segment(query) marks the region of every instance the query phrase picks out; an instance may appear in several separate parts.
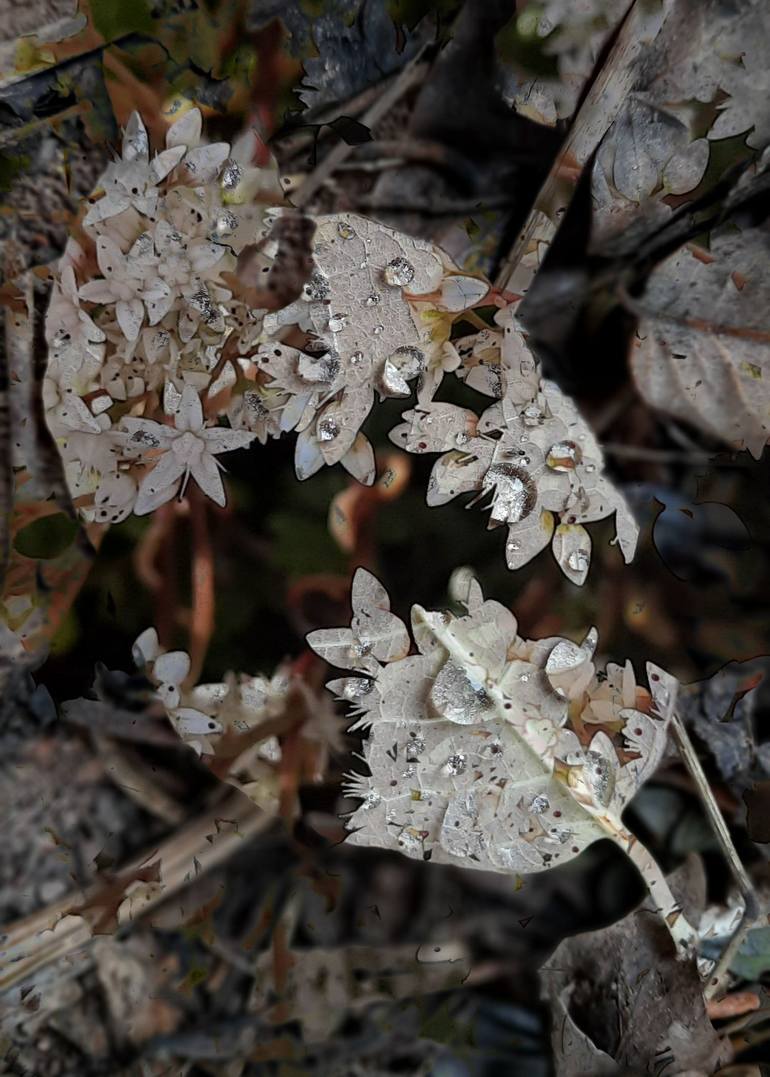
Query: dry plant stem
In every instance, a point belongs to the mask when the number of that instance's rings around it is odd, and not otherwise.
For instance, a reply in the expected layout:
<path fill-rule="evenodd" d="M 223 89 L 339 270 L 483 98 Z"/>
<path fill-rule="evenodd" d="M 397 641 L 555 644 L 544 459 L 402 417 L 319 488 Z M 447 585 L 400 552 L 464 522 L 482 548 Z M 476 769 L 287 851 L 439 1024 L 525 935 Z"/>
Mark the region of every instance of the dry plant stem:
<path fill-rule="evenodd" d="M 650 308 L 630 296 L 621 283 L 616 289 L 619 300 L 627 310 L 641 320 L 645 318 L 685 327 L 717 337 L 723 336 L 763 343 L 770 341 L 770 330 L 761 330 L 712 322 L 706 319 L 686 318 L 668 314 Z"/>
<path fill-rule="evenodd" d="M 636 75 L 635 62 L 644 50 L 656 37 L 671 8 L 670 0 L 664 0 L 663 5 L 650 5 L 641 0 L 636 0 L 630 6 L 605 64 L 592 85 L 574 119 L 563 146 L 509 255 L 501 267 L 496 283 L 501 290 L 511 290 L 523 295 L 529 286 L 571 202 L 583 170 L 607 131 L 616 118 L 634 82 Z"/>
<path fill-rule="evenodd" d="M 11 458 L 11 434 L 8 401 L 9 380 L 5 347 L 0 347 L 0 588 L 3 584 L 10 554 L 10 522 L 13 500 L 13 476 Z M 5 317 L 9 317 L 10 312 L 6 312 Z"/>
<path fill-rule="evenodd" d="M 105 772 L 112 782 L 145 810 L 150 812 L 172 826 L 179 826 L 185 818 L 185 809 L 158 784 L 157 777 L 137 753 L 132 753 L 106 737 L 94 733 L 94 743 L 105 768 Z"/>
<path fill-rule="evenodd" d="M 376 125 L 401 98 L 407 92 L 423 78 L 425 67 L 422 58 L 425 50 L 423 48 L 403 69 L 399 76 L 373 103 L 362 116 L 361 121 L 370 128 Z M 340 141 L 317 166 L 295 193 L 292 200 L 296 208 L 302 208 L 321 188 L 337 167 L 351 153 L 352 147 Z"/>
<path fill-rule="evenodd" d="M 713 998 L 724 990 L 729 977 L 729 967 L 759 913 L 759 907 L 751 881 L 738 855 L 726 824 L 715 799 L 697 753 L 681 718 L 676 713 L 672 716 L 671 729 L 683 759 L 694 781 L 721 848 L 744 900 L 744 911 L 740 922 L 710 976 L 704 991 L 707 1000 Z"/>
<path fill-rule="evenodd" d="M 602 449 L 605 454 L 627 459 L 667 463 L 689 463 L 695 465 L 709 464 L 713 466 L 719 463 L 714 460 L 715 454 L 710 454 L 706 452 L 682 452 L 674 450 L 657 449 L 611 442 L 602 442 Z M 744 466 L 731 461 L 727 461 L 728 466 Z"/>
<path fill-rule="evenodd" d="M 643 878 L 656 908 L 668 929 L 680 958 L 686 960 L 692 956 L 697 938 L 696 933 L 683 914 L 680 905 L 674 897 L 662 872 L 651 854 L 621 822 L 597 802 L 589 803 L 576 794 L 568 783 L 564 782 L 563 787 L 593 820 L 603 836 L 611 839 L 628 855 Z M 473 665 L 473 659 L 448 631 L 433 624 L 431 629 L 436 639 L 457 663 L 464 666 Z M 485 691 L 502 721 L 511 722 L 504 694 L 496 684 L 487 681 Z M 515 726 L 521 742 L 539 762 L 545 772 L 552 771 L 554 760 L 545 758 L 536 743 L 529 743 L 527 725 Z M 416 605 L 415 613 L 418 620 L 426 612 Z"/>
<path fill-rule="evenodd" d="M 204 495 L 196 488 L 189 491 L 191 529 L 192 533 L 192 607 L 190 623 L 190 646 L 189 650 L 191 663 L 188 680 L 191 685 L 196 683 L 200 675 L 214 627 L 215 595 L 214 552 L 208 525 L 208 507 Z"/>
<path fill-rule="evenodd" d="M 90 955 L 85 950 L 92 939 L 92 930 L 86 919 L 69 911 L 98 899 L 105 886 L 96 882 L 86 890 L 72 893 L 33 915 L 11 925 L 1 933 L 0 998 L 4 1000 L 3 1010 L 11 1016 L 18 999 L 8 997 L 8 993 L 21 987 L 37 974 L 50 970 L 52 979 L 62 979 L 71 974 L 79 974 L 90 962 Z M 139 916 L 147 913 L 202 874 L 218 866 L 243 847 L 244 843 L 268 827 L 275 817 L 257 810 L 243 795 L 237 794 L 230 797 L 123 869 L 120 874 L 129 874 L 150 863 L 160 862 L 161 887 L 143 902 Z M 52 971 L 51 966 L 60 961 L 68 966 Z"/>
<path fill-rule="evenodd" d="M 649 851 L 636 838 L 632 833 L 621 827 L 613 839 L 632 861 L 645 882 L 656 910 L 667 926 L 677 949 L 679 958 L 687 959 L 693 957 L 698 935 L 683 914 L 681 906 L 673 894 L 661 869 Z"/>

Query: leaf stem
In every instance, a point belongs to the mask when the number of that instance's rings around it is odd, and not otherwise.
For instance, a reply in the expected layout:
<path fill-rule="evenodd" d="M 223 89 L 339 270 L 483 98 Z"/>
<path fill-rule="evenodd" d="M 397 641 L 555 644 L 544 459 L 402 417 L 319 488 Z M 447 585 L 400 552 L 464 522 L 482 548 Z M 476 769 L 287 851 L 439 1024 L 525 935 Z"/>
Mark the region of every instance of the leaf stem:
<path fill-rule="evenodd" d="M 627 829 L 620 827 L 614 840 L 630 859 L 639 872 L 647 886 L 653 904 L 670 933 L 680 959 L 687 960 L 694 956 L 697 939 L 697 933 L 685 916 L 680 904 L 673 894 L 662 870 L 648 849 Z"/>
<path fill-rule="evenodd" d="M 704 993 L 707 1000 L 723 992 L 728 981 L 730 965 L 759 913 L 759 907 L 751 881 L 733 843 L 730 833 L 714 796 L 698 755 L 687 730 L 680 716 L 674 712 L 671 721 L 671 730 L 685 764 L 693 779 L 720 846 L 744 900 L 744 910 L 742 918 L 709 977 Z"/>

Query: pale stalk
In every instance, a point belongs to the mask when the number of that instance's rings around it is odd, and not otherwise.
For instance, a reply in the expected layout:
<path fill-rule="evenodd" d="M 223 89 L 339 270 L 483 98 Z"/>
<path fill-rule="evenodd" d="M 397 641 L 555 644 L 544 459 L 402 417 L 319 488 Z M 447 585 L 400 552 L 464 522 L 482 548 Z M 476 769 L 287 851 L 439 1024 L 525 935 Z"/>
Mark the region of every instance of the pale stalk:
<path fill-rule="evenodd" d="M 725 988 L 729 979 L 730 966 L 752 925 L 758 917 L 759 907 L 751 881 L 739 857 L 724 819 L 715 799 L 706 775 L 691 739 L 680 717 L 675 713 L 672 717 L 671 730 L 686 766 L 693 779 L 720 846 L 744 900 L 744 911 L 741 919 L 708 979 L 704 992 L 706 999 L 713 998 Z"/>

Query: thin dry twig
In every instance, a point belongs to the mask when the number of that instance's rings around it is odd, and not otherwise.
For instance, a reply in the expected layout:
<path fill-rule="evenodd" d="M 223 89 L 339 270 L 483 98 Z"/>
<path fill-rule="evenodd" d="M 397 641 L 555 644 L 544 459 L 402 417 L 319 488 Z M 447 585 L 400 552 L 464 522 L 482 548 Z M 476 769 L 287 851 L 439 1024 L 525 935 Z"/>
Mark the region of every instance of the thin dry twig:
<path fill-rule="evenodd" d="M 426 66 L 423 59 L 426 50 L 424 46 L 412 60 L 408 62 L 395 80 L 368 108 L 362 117 L 362 122 L 370 128 L 376 125 L 405 94 L 424 77 Z M 353 147 L 344 142 L 339 142 L 319 164 L 293 195 L 293 202 L 298 209 L 304 207 L 333 173 L 336 168 L 350 153 Z"/>
<path fill-rule="evenodd" d="M 717 804 L 696 750 L 680 716 L 674 712 L 671 723 L 671 730 L 686 766 L 692 776 L 723 853 L 744 900 L 744 910 L 741 920 L 710 975 L 704 990 L 705 999 L 710 1000 L 723 991 L 729 979 L 730 966 L 749 930 L 759 915 L 759 906 L 752 883 L 738 855 L 723 816 Z"/>
<path fill-rule="evenodd" d="M 501 267 L 496 282 L 500 289 L 513 291 L 524 296 L 571 202 L 584 168 L 620 111 L 636 77 L 636 61 L 657 35 L 672 5 L 654 6 L 635 0 L 629 7 L 606 62 L 596 78 L 574 118 L 571 128 L 528 217 L 511 251 Z"/>
<path fill-rule="evenodd" d="M 214 552 L 208 525 L 208 508 L 205 497 L 197 487 L 188 492 L 192 538 L 192 605 L 190 623 L 190 670 L 187 681 L 192 685 L 196 683 L 200 675 L 210 640 L 214 630 L 215 598 L 215 577 Z"/>
<path fill-rule="evenodd" d="M 10 995 L 32 982 L 39 987 L 41 978 L 50 981 L 80 974 L 91 962 L 92 928 L 84 917 L 72 914 L 72 910 L 100 902 L 105 884 L 95 883 L 84 891 L 76 891 L 30 916 L 9 926 L 2 934 L 3 952 L 0 968 L 0 997 L 4 1004 L 4 1019 L 12 1023 L 19 1014 L 18 997 Z M 203 874 L 221 865 L 273 822 L 274 817 L 259 810 L 240 794 L 234 794 L 121 870 L 120 877 L 131 876 L 151 863 L 160 865 L 160 886 L 148 895 L 131 919 L 143 916 Z"/>

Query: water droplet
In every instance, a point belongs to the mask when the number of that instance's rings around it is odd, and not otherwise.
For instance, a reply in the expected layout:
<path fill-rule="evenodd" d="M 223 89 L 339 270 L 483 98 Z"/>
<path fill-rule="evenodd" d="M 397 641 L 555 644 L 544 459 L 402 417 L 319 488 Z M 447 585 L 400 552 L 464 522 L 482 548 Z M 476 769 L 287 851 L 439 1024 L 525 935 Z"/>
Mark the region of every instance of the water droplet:
<path fill-rule="evenodd" d="M 399 256 L 390 261 L 385 267 L 383 274 L 385 282 L 389 285 L 402 287 L 408 285 L 414 279 L 415 273 L 414 266 L 406 259 Z"/>
<path fill-rule="evenodd" d="M 351 702 L 357 701 L 371 693 L 374 687 L 374 681 L 367 678 L 347 678 L 342 689 L 342 694 L 345 699 Z"/>
<path fill-rule="evenodd" d="M 522 418 L 526 426 L 537 426 L 544 420 L 544 413 L 540 407 L 533 403 L 526 406 L 522 413 Z"/>
<path fill-rule="evenodd" d="M 375 790 L 370 790 L 363 799 L 361 806 L 364 810 L 370 810 L 378 806 L 381 802 L 381 795 Z"/>
<path fill-rule="evenodd" d="M 347 315 L 343 313 L 335 313 L 330 316 L 328 323 L 328 327 L 330 331 L 335 333 L 340 332 L 346 327 L 348 319 Z"/>
<path fill-rule="evenodd" d="M 213 230 L 214 235 L 221 237 L 231 235 L 237 230 L 238 224 L 238 220 L 234 214 L 228 210 L 222 210 L 216 217 Z"/>
<path fill-rule="evenodd" d="M 300 377 L 312 383 L 330 383 L 338 374 L 341 366 L 341 362 L 338 354 L 334 352 L 329 352 L 319 357 L 313 357 L 305 355 L 300 356 L 297 367 L 297 371 Z"/>
<path fill-rule="evenodd" d="M 364 301 L 364 306 L 370 307 L 379 304 L 381 300 L 381 296 L 377 293 L 373 292 L 366 297 Z"/>
<path fill-rule="evenodd" d="M 469 435 L 463 432 L 459 432 L 455 437 L 455 443 L 460 447 L 466 445 L 470 440 Z"/>
<path fill-rule="evenodd" d="M 321 419 L 318 424 L 317 430 L 319 441 L 324 442 L 328 442 L 334 440 L 338 435 L 340 431 L 339 425 L 335 419 L 327 416 Z"/>
<path fill-rule="evenodd" d="M 467 758 L 465 754 L 461 753 L 455 753 L 448 758 L 444 766 L 445 771 L 450 775 L 458 775 L 463 773 L 467 767 Z"/>
<path fill-rule="evenodd" d="M 409 396 L 410 389 L 408 384 L 399 371 L 390 360 L 386 360 L 380 373 L 379 382 L 380 391 L 386 396 L 398 398 L 403 398 Z"/>
<path fill-rule="evenodd" d="M 398 346 L 388 359 L 399 371 L 407 381 L 419 375 L 426 367 L 426 357 L 420 349 L 411 345 Z"/>
<path fill-rule="evenodd" d="M 423 738 L 416 736 L 409 739 L 406 745 L 406 758 L 408 762 L 414 762 L 418 761 L 419 757 L 425 750 L 425 742 Z"/>
<path fill-rule="evenodd" d="M 350 357 L 350 361 L 352 365 L 357 366 L 363 361 L 364 357 L 364 353 L 360 350 L 352 353 Z"/>
<path fill-rule="evenodd" d="M 223 169 L 221 177 L 221 184 L 224 190 L 232 190 L 237 187 L 242 177 L 242 171 L 239 165 L 234 160 L 228 160 Z"/>
<path fill-rule="evenodd" d="M 543 794 L 535 795 L 528 806 L 528 811 L 533 814 L 539 815 L 544 813 L 550 808 L 550 802 L 547 796 Z"/>
<path fill-rule="evenodd" d="M 347 240 L 355 237 L 356 233 L 354 229 L 347 223 L 343 221 L 340 221 L 337 226 L 338 235 L 342 238 Z"/>
<path fill-rule="evenodd" d="M 380 324 L 374 326 L 372 331 L 374 335 L 381 335 L 384 330 L 384 326 Z"/>
<path fill-rule="evenodd" d="M 590 557 L 587 551 L 583 549 L 579 549 L 571 552 L 567 559 L 567 564 L 570 569 L 577 573 L 582 573 L 588 570 L 590 563 Z"/>
<path fill-rule="evenodd" d="M 582 449 L 573 441 L 566 440 L 553 444 L 546 455 L 546 465 L 556 472 L 567 472 L 573 470 L 582 460 Z"/>
<path fill-rule="evenodd" d="M 522 521 L 533 511 L 537 500 L 537 492 L 534 482 L 528 472 L 517 465 L 503 461 L 493 462 L 483 480 L 484 493 L 494 489 L 494 501 L 491 514 L 492 520 L 501 523 L 506 522 L 510 524 Z"/>
<path fill-rule="evenodd" d="M 491 705 L 480 675 L 476 676 L 452 659 L 448 659 L 436 678 L 430 696 L 432 702 L 437 711 L 448 720 L 461 724 L 469 724 L 483 720 L 489 715 Z"/>
<path fill-rule="evenodd" d="M 593 463 L 589 463 L 585 465 L 585 471 L 590 474 L 594 473 L 596 470 L 596 465 L 592 464 Z"/>

